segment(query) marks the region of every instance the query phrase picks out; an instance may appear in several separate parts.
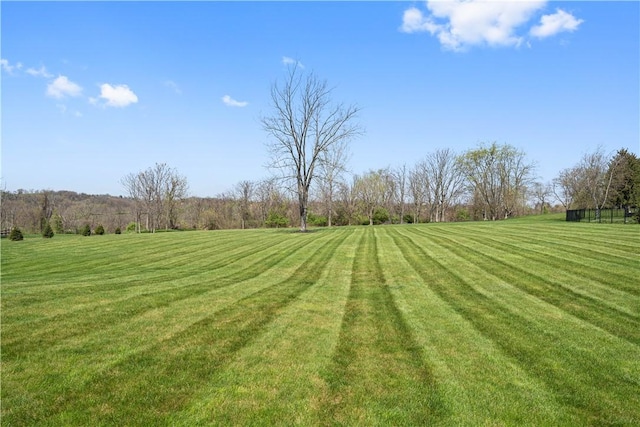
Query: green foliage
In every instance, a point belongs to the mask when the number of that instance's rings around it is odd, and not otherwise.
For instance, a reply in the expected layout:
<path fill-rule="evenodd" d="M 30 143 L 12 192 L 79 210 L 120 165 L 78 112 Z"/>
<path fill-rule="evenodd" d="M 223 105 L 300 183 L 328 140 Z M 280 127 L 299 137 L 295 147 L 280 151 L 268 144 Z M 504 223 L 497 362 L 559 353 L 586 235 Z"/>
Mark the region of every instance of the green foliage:
<path fill-rule="evenodd" d="M 373 215 L 373 221 L 374 225 L 386 223 L 388 222 L 390 218 L 388 210 L 383 208 L 376 208 Z"/>
<path fill-rule="evenodd" d="M 114 232 L 116 234 L 121 234 L 121 228 L 119 227 L 117 227 Z"/>
<path fill-rule="evenodd" d="M 276 212 L 271 212 L 268 216 L 265 222 L 265 225 L 270 228 L 277 228 L 286 227 L 290 224 L 288 218 L 280 213 Z"/>
<path fill-rule="evenodd" d="M 105 230 L 102 224 L 99 224 L 95 229 L 95 231 L 94 231 L 96 235 L 103 235 L 105 234 Z"/>
<path fill-rule="evenodd" d="M 80 234 L 84 236 L 90 236 L 91 234 L 91 229 L 89 224 L 85 224 L 80 230 Z"/>
<path fill-rule="evenodd" d="M 131 222 L 127 225 L 126 230 L 126 232 L 130 233 L 132 232 L 136 232 L 137 226 L 136 222 Z"/>
<path fill-rule="evenodd" d="M 326 216 L 320 215 L 316 215 L 310 212 L 307 217 L 307 221 L 309 225 L 318 226 L 327 226 L 328 224 L 328 220 Z"/>
<path fill-rule="evenodd" d="M 408 223 L 409 224 L 413 223 L 414 220 L 414 216 L 411 214 L 405 214 L 403 217 L 404 223 Z"/>
<path fill-rule="evenodd" d="M 20 241 L 24 239 L 24 237 L 21 231 L 18 227 L 13 227 L 15 228 L 12 228 L 9 235 L 9 239 L 12 241 Z"/>
<path fill-rule="evenodd" d="M 45 238 L 51 238 L 54 236 L 54 232 L 49 222 L 47 222 L 42 233 L 42 236 Z"/>
<path fill-rule="evenodd" d="M 470 219 L 470 214 L 468 209 L 466 208 L 457 208 L 455 214 L 456 221 L 469 221 Z"/>
<path fill-rule="evenodd" d="M 53 228 L 56 234 L 63 234 L 64 232 L 63 218 L 60 214 L 56 212 L 53 216 L 52 218 Z"/>

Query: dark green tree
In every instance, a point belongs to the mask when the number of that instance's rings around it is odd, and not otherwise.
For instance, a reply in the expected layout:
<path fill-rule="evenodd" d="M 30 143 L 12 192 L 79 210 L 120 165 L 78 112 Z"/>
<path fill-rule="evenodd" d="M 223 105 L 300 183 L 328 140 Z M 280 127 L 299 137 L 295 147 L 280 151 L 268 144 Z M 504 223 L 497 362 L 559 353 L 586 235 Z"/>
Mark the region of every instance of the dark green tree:
<path fill-rule="evenodd" d="M 24 239 L 24 237 L 20 229 L 16 227 L 12 228 L 9 235 L 9 239 L 12 241 L 20 241 Z"/>
<path fill-rule="evenodd" d="M 634 154 L 629 152 L 624 148 L 619 150 L 613 158 L 609 162 L 607 176 L 611 176 L 611 182 L 608 195 L 607 204 L 612 207 L 625 208 L 629 208 L 633 206 L 640 206 L 640 159 Z"/>
<path fill-rule="evenodd" d="M 54 232 L 49 222 L 47 222 L 44 227 L 44 229 L 42 233 L 42 236 L 45 238 L 51 238 L 54 236 Z"/>
<path fill-rule="evenodd" d="M 101 223 L 96 228 L 94 232 L 97 235 L 103 235 L 105 234 L 105 230 Z"/>
<path fill-rule="evenodd" d="M 89 224 L 85 224 L 81 229 L 80 231 L 83 236 L 90 236 L 91 234 L 91 229 Z"/>

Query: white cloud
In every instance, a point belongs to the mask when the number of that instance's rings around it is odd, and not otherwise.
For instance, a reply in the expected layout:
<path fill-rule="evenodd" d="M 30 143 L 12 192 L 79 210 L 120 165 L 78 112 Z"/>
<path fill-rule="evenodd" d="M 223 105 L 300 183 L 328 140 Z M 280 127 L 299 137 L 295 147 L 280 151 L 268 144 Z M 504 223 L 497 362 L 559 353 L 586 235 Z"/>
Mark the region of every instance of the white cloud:
<path fill-rule="evenodd" d="M 117 85 L 113 86 L 107 83 L 100 85 L 101 91 L 99 98 L 106 100 L 105 106 L 118 107 L 125 107 L 131 104 L 138 102 L 138 96 L 126 85 Z M 95 105 L 99 101 L 95 98 L 90 98 L 89 102 Z"/>
<path fill-rule="evenodd" d="M 224 104 L 228 106 L 235 107 L 244 107 L 248 105 L 248 102 L 244 101 L 238 101 L 232 98 L 228 95 L 226 95 L 221 98 Z"/>
<path fill-rule="evenodd" d="M 413 7 L 406 10 L 403 15 L 403 23 L 401 27 L 401 31 L 409 33 L 427 31 L 433 34 L 438 30 L 439 26 L 434 23 L 432 19 L 424 17 L 423 13 L 418 9 Z"/>
<path fill-rule="evenodd" d="M 540 24 L 531 28 L 530 33 L 533 37 L 544 38 L 566 31 L 572 32 L 576 30 L 580 24 L 585 21 L 576 18 L 571 14 L 559 9 L 557 9 L 555 14 L 541 16 Z"/>
<path fill-rule="evenodd" d="M 52 78 L 54 76 L 49 73 L 48 72 L 44 66 L 41 66 L 39 69 L 29 68 L 26 71 L 26 73 L 36 77 Z"/>
<path fill-rule="evenodd" d="M 302 63 L 292 58 L 285 56 L 282 57 L 282 62 L 283 64 L 288 66 L 290 65 L 294 65 L 302 69 L 306 68 L 305 67 Z"/>
<path fill-rule="evenodd" d="M 70 81 L 66 76 L 59 76 L 49 84 L 48 83 L 46 95 L 56 98 L 62 98 L 66 96 L 80 96 L 82 92 L 82 88 L 75 83 Z"/>
<path fill-rule="evenodd" d="M 14 65 L 11 65 L 7 59 L 3 58 L 1 59 L 0 60 L 0 65 L 2 69 L 3 70 L 7 73 L 9 74 L 13 74 L 14 70 L 18 70 L 22 68 L 22 63 L 19 62 Z"/>
<path fill-rule="evenodd" d="M 525 40 L 526 30 L 521 31 L 546 5 L 546 0 L 516 1 L 456 0 L 449 1 L 437 0 L 428 0 L 426 4 L 427 10 L 423 12 L 415 6 L 405 10 L 400 31 L 408 33 L 427 32 L 436 37 L 444 49 L 456 51 L 464 51 L 474 46 L 520 46 Z M 574 31 L 582 21 L 559 9 L 556 14 L 543 16 L 540 25 L 531 29 L 530 34 L 537 37 L 546 37 L 562 31 Z"/>

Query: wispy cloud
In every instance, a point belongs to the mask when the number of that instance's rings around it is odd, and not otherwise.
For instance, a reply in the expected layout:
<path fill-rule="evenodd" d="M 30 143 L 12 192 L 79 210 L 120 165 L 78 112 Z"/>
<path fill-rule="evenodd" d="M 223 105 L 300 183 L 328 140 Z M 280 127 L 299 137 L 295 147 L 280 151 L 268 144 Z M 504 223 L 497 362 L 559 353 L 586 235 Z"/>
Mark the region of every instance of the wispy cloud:
<path fill-rule="evenodd" d="M 228 95 L 226 95 L 221 98 L 224 104 L 231 107 L 244 107 L 248 105 L 249 103 L 245 101 L 238 101 L 232 98 Z"/>
<path fill-rule="evenodd" d="M 531 28 L 530 33 L 533 37 L 544 38 L 549 37 L 557 34 L 561 32 L 572 32 L 577 30 L 580 24 L 584 22 L 582 19 L 578 19 L 571 14 L 559 9 L 557 9 L 555 14 L 545 15 L 541 17 L 540 24 Z"/>
<path fill-rule="evenodd" d="M 3 71 L 4 71 L 9 74 L 14 74 L 12 73 L 16 70 L 20 70 L 21 69 L 23 65 L 19 62 L 14 65 L 11 65 L 9 61 L 7 59 L 3 58 L 1 59 L 0 60 L 0 65 Z"/>
<path fill-rule="evenodd" d="M 52 78 L 54 76 L 48 72 L 45 67 L 46 66 L 41 66 L 39 69 L 31 68 L 26 69 L 26 73 L 36 77 Z"/>
<path fill-rule="evenodd" d="M 82 95 L 82 87 L 75 83 L 71 81 L 65 76 L 60 75 L 54 80 L 48 84 L 46 94 L 51 97 L 56 98 L 62 98 L 68 96 L 76 97 Z"/>
<path fill-rule="evenodd" d="M 175 93 L 179 95 L 182 94 L 182 90 L 180 88 L 175 82 L 171 80 L 168 80 L 164 82 L 164 86 L 170 88 Z"/>
<path fill-rule="evenodd" d="M 443 49 L 455 51 L 465 51 L 475 46 L 503 47 L 508 46 L 520 46 L 526 39 L 528 23 L 539 14 L 546 4 L 546 0 L 518 1 L 457 0 L 451 1 L 427 0 L 425 12 L 415 7 L 411 7 L 405 10 L 400 31 L 408 33 L 427 32 L 438 39 Z M 547 37 L 562 31 L 574 31 L 582 21 L 559 9 L 556 14 L 543 16 L 540 20 L 541 24 L 531 29 L 528 34 L 540 38 Z"/>
<path fill-rule="evenodd" d="M 292 65 L 296 66 L 302 69 L 306 68 L 305 67 L 303 64 L 295 59 L 291 58 L 292 57 L 283 56 L 282 59 L 282 63 L 287 66 Z"/>
<path fill-rule="evenodd" d="M 105 83 L 105 84 L 100 85 L 101 91 L 99 98 L 105 101 L 103 105 L 111 107 L 119 107 L 121 108 L 138 102 L 138 97 L 128 86 L 123 84 L 119 85 L 113 85 Z M 95 98 L 90 98 L 90 102 L 93 104 L 99 104 L 99 100 Z"/>

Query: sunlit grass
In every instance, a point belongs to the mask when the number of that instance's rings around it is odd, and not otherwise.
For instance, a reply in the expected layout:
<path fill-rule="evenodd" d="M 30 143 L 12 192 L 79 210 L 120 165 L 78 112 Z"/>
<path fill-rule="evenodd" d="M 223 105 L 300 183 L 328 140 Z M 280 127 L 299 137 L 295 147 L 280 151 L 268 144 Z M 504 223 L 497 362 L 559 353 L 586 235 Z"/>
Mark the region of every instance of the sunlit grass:
<path fill-rule="evenodd" d="M 640 232 L 634 225 L 575 224 L 540 218 L 491 223 L 439 224 L 325 229 L 306 234 L 268 230 L 171 233 L 136 235 L 30 237 L 21 242 L 2 241 L 2 425 L 430 425 L 574 425 L 597 424 L 636 425 L 640 423 Z"/>

